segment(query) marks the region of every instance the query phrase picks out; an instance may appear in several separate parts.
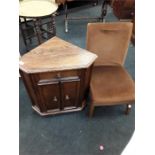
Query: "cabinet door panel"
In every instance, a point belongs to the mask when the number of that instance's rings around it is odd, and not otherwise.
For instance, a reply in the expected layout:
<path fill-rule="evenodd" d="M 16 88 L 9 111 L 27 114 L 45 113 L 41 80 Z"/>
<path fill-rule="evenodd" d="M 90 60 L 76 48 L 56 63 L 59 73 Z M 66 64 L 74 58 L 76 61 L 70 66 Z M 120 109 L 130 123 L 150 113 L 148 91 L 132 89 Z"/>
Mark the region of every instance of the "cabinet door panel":
<path fill-rule="evenodd" d="M 47 110 L 54 109 L 60 109 L 60 94 L 59 81 L 58 81 L 55 79 L 51 80 L 42 80 L 38 82 L 38 86 L 40 91 L 41 91 L 42 96 L 45 102 L 45 107 L 46 105 Z"/>
<path fill-rule="evenodd" d="M 62 102 L 62 108 L 66 109 L 75 108 L 76 108 L 79 101 L 79 93 L 80 85 L 80 81 L 79 77 L 70 77 L 67 79 L 68 78 L 61 79 L 61 86 Z"/>

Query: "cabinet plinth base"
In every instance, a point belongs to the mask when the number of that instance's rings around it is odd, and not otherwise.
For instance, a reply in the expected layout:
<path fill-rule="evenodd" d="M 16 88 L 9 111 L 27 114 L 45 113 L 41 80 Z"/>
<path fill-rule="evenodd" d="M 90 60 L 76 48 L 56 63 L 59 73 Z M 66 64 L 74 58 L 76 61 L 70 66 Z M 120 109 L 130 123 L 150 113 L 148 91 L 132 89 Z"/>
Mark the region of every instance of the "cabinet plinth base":
<path fill-rule="evenodd" d="M 84 100 L 81 107 L 73 107 L 66 109 L 62 110 L 58 109 L 53 110 L 49 110 L 46 112 L 41 112 L 37 106 L 32 106 L 33 110 L 37 112 L 40 116 L 44 116 L 53 115 L 66 113 L 79 111 L 83 110 L 86 104 L 86 100 L 85 102 Z"/>

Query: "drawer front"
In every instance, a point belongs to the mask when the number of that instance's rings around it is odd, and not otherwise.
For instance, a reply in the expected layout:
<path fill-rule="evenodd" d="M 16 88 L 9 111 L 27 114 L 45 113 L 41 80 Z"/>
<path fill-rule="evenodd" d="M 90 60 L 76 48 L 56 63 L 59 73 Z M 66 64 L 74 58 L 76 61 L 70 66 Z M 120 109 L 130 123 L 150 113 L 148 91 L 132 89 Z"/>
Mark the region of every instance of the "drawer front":
<path fill-rule="evenodd" d="M 54 109 L 60 109 L 60 105 L 61 101 L 60 96 L 60 88 L 59 81 L 55 80 L 57 79 L 54 79 L 50 80 L 42 80 L 38 82 L 38 88 L 40 92 L 40 94 L 42 97 L 42 98 L 47 110 Z"/>
<path fill-rule="evenodd" d="M 67 109 L 76 108 L 78 104 L 79 100 L 80 83 L 80 81 L 79 77 L 71 77 L 67 80 L 68 79 L 61 80 L 61 89 L 62 103 L 62 107 L 63 109 Z"/>
<path fill-rule="evenodd" d="M 44 73 L 40 73 L 37 75 L 40 81 L 41 80 L 46 79 L 61 78 L 75 76 L 79 76 L 80 74 L 80 70 L 70 70 L 66 71 L 60 71 L 50 72 Z"/>

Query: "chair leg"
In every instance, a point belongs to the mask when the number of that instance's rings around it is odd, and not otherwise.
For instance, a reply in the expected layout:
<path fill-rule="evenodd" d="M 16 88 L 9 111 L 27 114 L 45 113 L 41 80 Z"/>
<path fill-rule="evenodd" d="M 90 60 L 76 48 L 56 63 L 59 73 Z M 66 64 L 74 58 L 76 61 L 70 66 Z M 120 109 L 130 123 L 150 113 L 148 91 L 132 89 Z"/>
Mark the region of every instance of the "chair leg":
<path fill-rule="evenodd" d="M 91 103 L 89 113 L 89 117 L 92 117 L 94 112 L 94 108 L 95 108 L 93 104 L 94 103 Z"/>
<path fill-rule="evenodd" d="M 108 0 L 104 0 L 104 2 L 102 4 L 101 13 L 101 17 L 100 18 L 102 22 L 104 21 L 105 23 L 105 18 L 107 14 L 108 2 Z"/>
<path fill-rule="evenodd" d="M 68 10 L 67 3 L 64 4 L 65 14 L 65 32 L 68 32 Z"/>
<path fill-rule="evenodd" d="M 130 112 L 132 107 L 131 104 L 127 104 L 125 113 L 127 116 Z"/>

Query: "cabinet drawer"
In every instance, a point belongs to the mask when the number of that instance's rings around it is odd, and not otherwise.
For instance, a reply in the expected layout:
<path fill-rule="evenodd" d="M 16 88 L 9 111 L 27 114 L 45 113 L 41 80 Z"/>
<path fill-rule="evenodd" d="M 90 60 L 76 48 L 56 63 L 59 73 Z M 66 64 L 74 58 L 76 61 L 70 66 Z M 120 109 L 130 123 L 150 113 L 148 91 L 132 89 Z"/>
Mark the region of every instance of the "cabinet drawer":
<path fill-rule="evenodd" d="M 67 71 L 60 71 L 52 72 L 42 73 L 38 73 L 37 76 L 39 79 L 40 80 L 46 79 L 59 78 L 69 77 L 76 76 L 80 76 L 80 70 L 71 70 Z"/>

